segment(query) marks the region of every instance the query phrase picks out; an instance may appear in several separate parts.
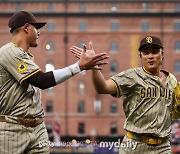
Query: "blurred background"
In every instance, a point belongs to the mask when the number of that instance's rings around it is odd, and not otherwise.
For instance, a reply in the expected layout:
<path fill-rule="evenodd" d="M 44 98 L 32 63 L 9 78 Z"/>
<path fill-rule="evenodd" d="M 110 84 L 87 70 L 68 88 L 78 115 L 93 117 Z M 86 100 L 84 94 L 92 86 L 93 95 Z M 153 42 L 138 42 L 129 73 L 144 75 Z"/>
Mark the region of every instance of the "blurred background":
<path fill-rule="evenodd" d="M 70 47 L 74 45 L 81 47 L 83 43 L 88 46 L 88 42 L 92 41 L 94 49 L 96 53 L 103 52 L 107 52 L 110 57 L 108 61 L 109 65 L 103 66 L 103 73 L 106 79 L 126 69 L 141 66 L 138 51 L 139 42 L 144 36 L 151 35 L 160 37 L 164 45 L 165 56 L 162 68 L 172 72 L 180 82 L 180 0 L 0 0 L 0 47 L 11 40 L 11 35 L 8 28 L 8 21 L 11 15 L 17 11 L 24 10 L 32 12 L 36 17 L 38 21 L 47 21 L 46 26 L 40 30 L 39 45 L 37 48 L 32 48 L 29 50 L 35 57 L 35 62 L 40 66 L 43 71 L 49 71 L 67 66 L 76 62 L 77 60 L 70 52 Z M 110 150 L 99 146 L 102 141 L 109 142 L 122 140 L 125 133 L 123 126 L 125 120 L 125 116 L 123 111 L 121 98 L 115 98 L 109 95 L 98 95 L 95 90 L 92 84 L 90 71 L 84 71 L 58 86 L 42 91 L 42 102 L 46 115 L 45 121 L 49 136 L 51 149 L 51 154 L 66 153 L 117 153 L 116 147 Z M 174 153 L 180 153 L 180 120 L 174 120 L 172 124 L 173 135 L 171 141 Z"/>

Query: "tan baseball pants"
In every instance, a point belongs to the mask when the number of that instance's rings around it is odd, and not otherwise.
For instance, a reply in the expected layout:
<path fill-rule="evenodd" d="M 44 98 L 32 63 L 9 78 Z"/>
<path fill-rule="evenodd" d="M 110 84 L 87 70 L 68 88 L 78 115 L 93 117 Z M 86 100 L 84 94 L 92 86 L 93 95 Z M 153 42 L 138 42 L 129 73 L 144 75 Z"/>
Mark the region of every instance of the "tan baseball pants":
<path fill-rule="evenodd" d="M 121 141 L 120 151 L 119 149 L 119 154 L 172 154 L 170 143 L 169 141 L 166 142 L 159 145 L 153 146 L 155 145 L 149 145 L 143 142 L 138 141 L 130 138 L 126 136 L 125 136 L 122 142 Z"/>
<path fill-rule="evenodd" d="M 34 127 L 26 127 L 20 124 L 5 122 L 0 122 L 0 154 L 49 154 L 49 141 L 47 131 L 44 122 Z"/>

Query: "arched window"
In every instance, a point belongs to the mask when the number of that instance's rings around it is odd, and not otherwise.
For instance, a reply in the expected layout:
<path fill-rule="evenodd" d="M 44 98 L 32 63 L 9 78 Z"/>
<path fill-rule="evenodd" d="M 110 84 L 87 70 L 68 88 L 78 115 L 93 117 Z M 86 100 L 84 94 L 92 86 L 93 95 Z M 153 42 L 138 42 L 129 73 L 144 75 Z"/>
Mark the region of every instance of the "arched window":
<path fill-rule="evenodd" d="M 110 134 L 113 135 L 117 135 L 117 124 L 115 123 L 111 123 L 110 128 Z"/>
<path fill-rule="evenodd" d="M 117 41 L 115 41 L 113 40 L 110 44 L 110 52 L 113 53 L 117 53 L 118 49 L 118 45 Z"/>
<path fill-rule="evenodd" d="M 46 72 L 53 71 L 55 69 L 53 61 L 48 61 L 50 62 L 47 62 L 45 66 Z"/>
<path fill-rule="evenodd" d="M 141 24 L 142 27 L 142 31 L 145 32 L 149 31 L 150 26 L 148 21 L 143 21 Z"/>
<path fill-rule="evenodd" d="M 45 47 L 48 53 L 53 53 L 54 51 L 54 42 L 52 40 L 48 40 Z"/>
<path fill-rule="evenodd" d="M 111 102 L 110 108 L 110 112 L 113 113 L 117 113 L 118 111 L 117 102 L 113 102 L 115 101 Z"/>
<path fill-rule="evenodd" d="M 117 73 L 118 71 L 118 65 L 117 61 L 114 60 L 110 62 L 110 69 L 111 73 Z"/>
<path fill-rule="evenodd" d="M 52 113 L 53 111 L 53 105 L 52 101 L 48 100 L 46 103 L 46 112 L 48 113 Z"/>
<path fill-rule="evenodd" d="M 78 134 L 80 135 L 84 135 L 85 133 L 85 123 L 84 122 L 80 122 L 79 124 L 78 122 Z"/>
<path fill-rule="evenodd" d="M 180 41 L 176 41 L 174 45 L 174 50 L 176 53 L 180 53 Z"/>
<path fill-rule="evenodd" d="M 78 91 L 80 94 L 84 94 L 85 92 L 85 85 L 84 81 L 79 81 L 78 84 Z"/>
<path fill-rule="evenodd" d="M 83 100 L 79 100 L 81 101 L 78 101 L 78 113 L 84 113 L 85 111 L 85 102 Z"/>
<path fill-rule="evenodd" d="M 175 61 L 175 71 L 176 73 L 180 73 L 180 61 Z"/>

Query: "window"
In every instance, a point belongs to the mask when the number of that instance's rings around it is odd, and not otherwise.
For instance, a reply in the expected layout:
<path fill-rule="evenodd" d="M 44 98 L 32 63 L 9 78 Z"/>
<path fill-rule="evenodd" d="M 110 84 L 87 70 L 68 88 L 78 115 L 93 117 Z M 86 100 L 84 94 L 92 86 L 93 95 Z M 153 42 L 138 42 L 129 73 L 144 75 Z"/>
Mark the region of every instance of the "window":
<path fill-rule="evenodd" d="M 54 8 L 52 3 L 49 3 L 48 6 L 48 12 L 53 12 Z"/>
<path fill-rule="evenodd" d="M 111 61 L 110 65 L 110 69 L 111 73 L 116 73 L 118 70 L 118 65 L 117 61 Z"/>
<path fill-rule="evenodd" d="M 80 48 L 83 48 L 83 44 L 85 44 L 85 42 L 81 40 L 80 40 L 78 44 L 79 49 Z"/>
<path fill-rule="evenodd" d="M 54 30 L 54 22 L 52 21 L 48 21 L 47 24 L 47 31 L 49 32 L 53 32 Z"/>
<path fill-rule="evenodd" d="M 51 88 L 45 89 L 46 93 L 46 94 L 50 95 L 48 94 L 53 94 L 53 87 L 49 87 Z"/>
<path fill-rule="evenodd" d="M 111 123 L 110 128 L 110 134 L 113 135 L 117 135 L 117 124 L 115 123 Z"/>
<path fill-rule="evenodd" d="M 176 12 L 180 12 L 180 3 L 175 3 L 175 10 Z"/>
<path fill-rule="evenodd" d="M 148 3 L 142 3 L 142 7 L 143 11 L 146 11 L 144 12 L 148 11 L 149 7 Z"/>
<path fill-rule="evenodd" d="M 80 3 L 80 12 L 85 12 L 86 7 L 85 9 L 85 3 Z"/>
<path fill-rule="evenodd" d="M 86 29 L 86 25 L 85 21 L 80 21 L 79 24 L 79 31 L 84 32 Z"/>
<path fill-rule="evenodd" d="M 48 61 L 45 66 L 46 72 L 49 72 L 54 70 L 55 68 L 53 62 L 54 61 Z"/>
<path fill-rule="evenodd" d="M 79 122 L 81 123 L 78 123 L 78 134 L 82 134 L 81 135 L 85 134 L 85 124 L 83 122 Z"/>
<path fill-rule="evenodd" d="M 112 113 L 117 113 L 118 108 L 117 107 L 117 102 L 111 102 L 110 111 Z"/>
<path fill-rule="evenodd" d="M 142 24 L 142 30 L 143 32 L 147 32 L 149 29 L 149 22 L 147 21 L 143 21 Z"/>
<path fill-rule="evenodd" d="M 180 21 L 176 21 L 174 24 L 174 30 L 175 32 L 179 32 L 180 30 Z"/>
<path fill-rule="evenodd" d="M 47 133 L 48 131 L 49 140 L 52 141 L 54 140 L 53 131 L 52 123 L 48 122 L 46 125 Z"/>
<path fill-rule="evenodd" d="M 16 11 L 21 11 L 22 9 L 22 7 L 21 3 L 17 3 L 16 6 Z"/>
<path fill-rule="evenodd" d="M 50 41 L 47 41 L 46 47 L 45 47 L 48 52 L 49 53 L 53 53 L 54 51 L 54 45 L 53 41 L 49 40 Z"/>
<path fill-rule="evenodd" d="M 115 32 L 118 31 L 118 21 L 112 21 L 111 24 L 111 30 Z"/>
<path fill-rule="evenodd" d="M 180 41 L 176 41 L 174 45 L 174 49 L 176 53 L 180 53 Z"/>
<path fill-rule="evenodd" d="M 53 71 L 55 68 L 53 63 L 54 62 L 50 60 L 50 61 L 47 62 L 45 66 L 45 71 L 48 72 Z M 47 94 L 52 94 L 53 92 L 53 87 L 49 87 L 51 88 L 45 89 L 45 90 Z"/>
<path fill-rule="evenodd" d="M 110 49 L 111 53 L 117 53 L 118 49 L 118 43 L 116 41 L 112 41 L 110 45 Z"/>
<path fill-rule="evenodd" d="M 101 103 L 102 104 L 100 99 L 97 97 L 96 98 L 94 101 L 94 110 L 96 113 L 100 113 L 101 111 L 101 105 L 102 107 Z"/>
<path fill-rule="evenodd" d="M 52 113 L 53 111 L 53 105 L 52 101 L 47 101 L 46 104 L 46 112 L 48 113 Z"/>
<path fill-rule="evenodd" d="M 80 94 L 84 94 L 85 92 L 85 85 L 84 81 L 79 81 L 78 84 L 78 91 Z"/>
<path fill-rule="evenodd" d="M 112 3 L 111 11 L 115 12 L 116 10 L 117 12 L 117 7 L 116 3 Z"/>
<path fill-rule="evenodd" d="M 175 64 L 175 71 L 176 73 L 180 73 L 180 61 L 176 61 Z"/>
<path fill-rule="evenodd" d="M 50 122 L 46 124 L 46 126 L 48 134 L 53 133 L 52 126 L 52 122 L 51 124 Z"/>
<path fill-rule="evenodd" d="M 78 113 L 84 113 L 85 111 L 85 102 L 83 101 L 79 101 L 78 104 Z"/>

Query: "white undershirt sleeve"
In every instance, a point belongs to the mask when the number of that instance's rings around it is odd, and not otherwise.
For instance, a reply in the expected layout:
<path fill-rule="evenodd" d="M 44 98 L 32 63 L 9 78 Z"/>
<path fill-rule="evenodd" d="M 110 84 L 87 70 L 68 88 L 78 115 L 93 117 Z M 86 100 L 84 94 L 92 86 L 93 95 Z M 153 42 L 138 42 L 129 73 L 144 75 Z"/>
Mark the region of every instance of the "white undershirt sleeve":
<path fill-rule="evenodd" d="M 82 71 L 80 69 L 78 63 L 74 63 L 76 64 L 73 64 L 67 67 L 60 69 L 54 70 L 53 72 L 56 83 L 57 84 L 59 84 L 63 82 L 73 76 L 79 73 L 80 72 Z"/>

